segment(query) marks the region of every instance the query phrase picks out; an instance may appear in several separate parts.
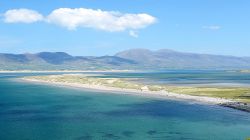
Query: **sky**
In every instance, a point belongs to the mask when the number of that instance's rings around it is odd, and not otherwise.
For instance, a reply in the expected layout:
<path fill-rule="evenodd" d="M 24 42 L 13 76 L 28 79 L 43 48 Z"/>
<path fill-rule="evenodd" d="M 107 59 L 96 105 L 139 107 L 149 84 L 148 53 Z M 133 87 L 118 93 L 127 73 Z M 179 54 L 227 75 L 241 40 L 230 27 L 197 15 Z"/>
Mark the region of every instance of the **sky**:
<path fill-rule="evenodd" d="M 152 50 L 167 49 L 186 52 L 227 55 L 242 56 L 250 56 L 250 0 L 148 0 L 52 0 L 0 0 L 0 53 L 35 53 L 44 51 L 61 52 L 66 52 L 73 55 L 92 56 L 113 55 L 120 51 L 137 48 L 143 48 Z"/>

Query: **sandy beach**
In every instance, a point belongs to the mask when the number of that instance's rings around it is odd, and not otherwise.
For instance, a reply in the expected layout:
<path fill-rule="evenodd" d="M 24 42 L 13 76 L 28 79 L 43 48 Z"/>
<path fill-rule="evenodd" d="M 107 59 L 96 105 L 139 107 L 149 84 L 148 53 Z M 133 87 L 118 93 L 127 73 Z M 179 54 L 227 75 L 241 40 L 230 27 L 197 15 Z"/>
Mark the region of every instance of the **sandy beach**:
<path fill-rule="evenodd" d="M 165 99 L 184 100 L 189 101 L 202 103 L 207 104 L 221 104 L 226 103 L 233 102 L 232 100 L 220 98 L 209 97 L 199 96 L 195 96 L 183 94 L 176 93 L 164 91 L 150 91 L 146 89 L 145 90 L 129 89 L 113 87 L 109 87 L 101 85 L 83 84 L 74 83 L 64 82 L 58 82 L 41 80 L 29 78 L 19 78 L 23 81 L 35 83 L 39 83 L 52 85 L 59 86 L 64 86 L 76 88 L 93 90 L 102 91 L 107 91 L 112 93 L 121 94 L 129 94 L 139 96 L 145 96 L 156 97 Z"/>

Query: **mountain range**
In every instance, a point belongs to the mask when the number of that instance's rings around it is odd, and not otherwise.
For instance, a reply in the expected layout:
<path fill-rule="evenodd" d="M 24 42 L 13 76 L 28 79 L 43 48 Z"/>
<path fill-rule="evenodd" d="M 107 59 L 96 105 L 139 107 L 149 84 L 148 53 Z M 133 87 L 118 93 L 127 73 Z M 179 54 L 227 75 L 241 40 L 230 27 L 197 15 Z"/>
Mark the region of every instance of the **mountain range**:
<path fill-rule="evenodd" d="M 154 70 L 175 69 L 250 69 L 250 57 L 240 57 L 220 55 L 203 54 L 189 53 L 179 52 L 171 50 L 165 49 L 154 51 L 149 50 L 145 49 L 132 49 L 120 52 L 112 56 L 102 56 L 98 57 L 94 56 L 73 56 L 68 54 L 64 52 L 42 52 L 33 54 L 29 53 L 21 54 L 14 54 L 0 53 L 0 70 L 96 70 L 119 69 Z"/>

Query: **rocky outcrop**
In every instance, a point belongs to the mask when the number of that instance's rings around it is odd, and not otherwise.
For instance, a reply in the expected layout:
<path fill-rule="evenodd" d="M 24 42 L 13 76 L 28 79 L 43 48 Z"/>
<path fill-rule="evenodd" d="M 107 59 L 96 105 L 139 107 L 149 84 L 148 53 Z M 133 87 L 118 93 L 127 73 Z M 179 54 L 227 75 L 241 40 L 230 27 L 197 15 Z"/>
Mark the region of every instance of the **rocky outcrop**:
<path fill-rule="evenodd" d="M 250 112 L 250 103 L 236 102 L 227 102 L 229 103 L 225 103 L 219 104 L 222 106 L 231 108 L 240 110 L 248 112 Z"/>

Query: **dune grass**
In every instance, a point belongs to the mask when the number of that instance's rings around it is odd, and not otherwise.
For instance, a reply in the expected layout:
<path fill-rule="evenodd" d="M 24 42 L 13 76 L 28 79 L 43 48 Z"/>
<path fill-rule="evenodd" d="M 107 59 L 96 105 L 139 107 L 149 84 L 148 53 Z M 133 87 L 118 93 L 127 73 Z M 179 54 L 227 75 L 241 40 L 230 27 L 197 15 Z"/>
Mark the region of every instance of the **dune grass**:
<path fill-rule="evenodd" d="M 152 91 L 165 91 L 177 93 L 181 94 L 185 94 L 197 96 L 215 97 L 219 98 L 232 99 L 237 101 L 246 102 L 250 103 L 250 88 L 244 87 L 189 87 L 179 86 L 157 85 L 146 85 L 141 83 L 133 82 L 129 81 L 128 79 L 112 78 L 98 78 L 84 75 L 72 74 L 66 74 L 64 75 L 54 75 L 42 76 L 38 76 L 26 77 L 29 79 L 34 79 L 46 81 L 51 82 L 57 82 L 74 83 L 81 84 L 100 85 L 110 87 L 129 89 L 143 90 L 144 87 L 147 87 L 147 90 Z"/>
<path fill-rule="evenodd" d="M 167 87 L 167 90 L 173 92 L 177 93 L 193 95 L 198 96 L 204 96 L 221 98 L 232 99 L 239 101 L 248 102 L 250 103 L 250 88 L 240 87 Z"/>

